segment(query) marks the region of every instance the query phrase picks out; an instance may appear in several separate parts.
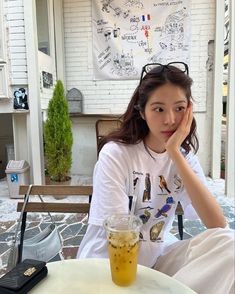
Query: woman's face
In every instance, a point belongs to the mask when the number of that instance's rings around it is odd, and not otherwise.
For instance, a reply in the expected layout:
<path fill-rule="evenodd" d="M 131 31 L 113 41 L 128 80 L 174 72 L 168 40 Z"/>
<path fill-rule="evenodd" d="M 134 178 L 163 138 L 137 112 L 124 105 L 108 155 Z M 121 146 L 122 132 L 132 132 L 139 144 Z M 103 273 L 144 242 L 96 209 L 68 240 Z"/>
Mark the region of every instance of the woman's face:
<path fill-rule="evenodd" d="M 153 91 L 148 100 L 145 107 L 144 112 L 141 112 L 141 116 L 146 122 L 149 128 L 149 132 L 145 139 L 145 143 L 149 148 L 158 153 L 161 153 L 165 151 L 165 145 L 167 141 L 177 128 L 182 119 L 186 109 L 188 105 L 188 101 L 186 97 L 185 91 L 180 87 L 170 83 L 167 83 Z"/>

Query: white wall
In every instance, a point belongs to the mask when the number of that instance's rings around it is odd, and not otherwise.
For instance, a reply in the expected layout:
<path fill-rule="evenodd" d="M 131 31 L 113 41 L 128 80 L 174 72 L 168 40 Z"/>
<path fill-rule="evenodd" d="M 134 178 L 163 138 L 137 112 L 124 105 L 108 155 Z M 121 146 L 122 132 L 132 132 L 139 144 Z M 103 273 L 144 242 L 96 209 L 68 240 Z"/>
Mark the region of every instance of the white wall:
<path fill-rule="evenodd" d="M 15 160 L 20 160 L 24 159 L 28 161 L 30 164 L 30 159 L 29 154 L 30 154 L 29 150 L 30 150 L 28 133 L 29 135 L 27 119 L 29 119 L 29 113 L 17 113 L 12 115 L 13 121 L 14 141 L 15 156 Z"/>
<path fill-rule="evenodd" d="M 13 112 L 12 99 L 14 90 L 20 87 L 27 87 L 28 82 L 27 73 L 26 47 L 25 36 L 25 32 L 23 0 L 4 0 L 2 7 L 2 17 L 5 42 L 4 46 L 8 71 L 7 76 L 9 83 L 8 91 L 9 95 L 9 99 L 0 102 L 0 112 Z M 39 51 L 39 75 L 42 76 L 42 71 L 53 73 L 53 83 L 56 84 L 55 57 L 54 40 L 53 17 L 52 18 L 53 11 L 52 0 L 48 1 L 49 21 L 49 25 L 52 27 L 49 33 L 51 46 L 50 50 L 51 52 L 51 57 Z M 41 77 L 40 84 L 42 108 L 46 109 L 50 98 L 52 97 L 53 87 L 49 89 L 43 88 L 42 83 L 42 79 Z M 27 6 L 27 1 L 24 2 Z M 29 98 L 29 104 L 30 102 L 30 96 Z"/>
<path fill-rule="evenodd" d="M 83 0 L 64 0 L 64 15 L 65 65 L 67 90 L 76 87 L 84 93 L 84 99 L 83 112 L 87 114 L 119 114 L 124 112 L 128 102 L 138 81 L 92 81 L 92 38 L 91 15 L 91 1 Z M 208 44 L 209 40 L 214 40 L 215 20 L 215 1 L 207 0 L 191 0 L 192 36 L 192 42 L 190 66 L 190 74 L 194 81 L 193 89 L 193 95 L 196 101 L 194 107 L 198 124 L 198 130 L 201 146 L 198 154 L 202 165 L 206 174 L 209 174 L 210 170 L 211 160 L 210 156 L 211 126 L 211 86 L 208 82 L 208 77 L 209 69 L 207 64 L 208 56 Z M 79 140 L 85 130 L 83 124 L 79 124 L 79 119 L 74 126 L 74 139 L 76 148 L 83 148 L 83 141 Z M 95 162 L 95 157 L 93 152 L 92 155 L 93 160 L 83 164 L 80 160 L 73 164 L 73 171 L 78 171 L 80 166 L 81 170 L 86 169 L 90 165 L 89 170 L 92 170 L 92 166 Z M 90 133 L 91 137 L 90 142 L 94 141 L 94 134 Z M 94 126 L 93 122 L 89 122 Z"/>
<path fill-rule="evenodd" d="M 71 173 L 74 174 L 81 174 L 91 176 L 92 174 L 94 165 L 97 159 L 96 136 L 95 130 L 95 126 L 96 118 L 92 117 L 72 117 L 73 129 L 73 139 L 74 141 L 72 151 L 72 160 L 73 158 Z"/>
<path fill-rule="evenodd" d="M 1 23 L 4 36 L 4 41 L 3 46 L 4 54 L 6 74 L 7 99 L 0 99 L 0 113 L 13 113 L 13 94 L 14 90 L 27 85 L 27 67 L 26 56 L 25 33 L 24 21 L 23 4 L 23 0 L 4 0 L 6 1 L 1 1 L 2 15 Z"/>
<path fill-rule="evenodd" d="M 26 125 L 25 121 L 27 113 L 19 113 L 11 114 L 14 112 L 13 105 L 13 94 L 14 90 L 27 85 L 27 67 L 26 56 L 25 33 L 24 21 L 23 4 L 23 0 L 6 0 L 0 2 L 1 8 L 1 23 L 4 41 L 2 44 L 4 52 L 4 57 L 6 69 L 6 83 L 8 98 L 0 99 L 0 137 L 2 138 L 1 143 L 1 152 L 4 152 L 5 144 L 8 143 L 14 143 L 15 155 L 15 159 L 28 159 L 28 145 Z"/>
<path fill-rule="evenodd" d="M 3 4 L 4 3 L 0 2 L 0 101 L 6 100 L 7 97 L 8 99 L 8 71 L 7 64 L 6 43 L 6 35 L 4 23 L 5 18 L 4 13 L 4 9 Z"/>
<path fill-rule="evenodd" d="M 55 52 L 55 44 L 54 27 L 53 4 L 53 0 L 49 0 L 47 3 L 48 15 L 45 17 L 48 17 L 49 40 L 50 44 L 50 55 L 48 55 L 42 52 L 38 51 L 39 75 L 40 73 L 40 89 L 41 107 L 43 111 L 47 109 L 49 100 L 52 98 L 54 87 L 57 81 L 56 67 L 55 62 L 55 58 L 56 53 Z M 52 74 L 53 80 L 53 84 L 54 85 L 49 88 L 44 88 L 43 85 L 42 75 L 42 71 L 44 71 Z M 56 1 L 54 1 L 56 6 L 57 5 Z"/>
<path fill-rule="evenodd" d="M 29 45 L 30 44 L 28 40 L 26 51 L 26 33 L 28 30 L 28 39 L 30 35 L 31 24 L 26 26 L 24 21 L 30 18 L 25 17 L 31 8 L 34 0 L 5 0 L 3 6 L 3 22 L 5 38 L 5 52 L 7 53 L 6 60 L 8 69 L 9 85 L 8 83 L 9 95 L 9 99 L 4 99 L 4 101 L 0 101 L 0 113 L 12 113 L 13 121 L 13 126 L 15 155 L 16 160 L 25 159 L 31 164 L 31 173 L 33 170 L 34 176 L 34 182 L 40 183 L 41 179 L 40 180 L 43 161 L 41 157 L 41 153 L 37 152 L 39 144 L 37 144 L 41 138 L 38 134 L 39 127 L 37 123 L 37 117 L 41 115 L 41 114 L 34 111 L 37 104 L 38 95 L 30 94 L 36 92 L 29 89 L 36 89 L 39 81 L 35 83 L 34 81 L 28 86 L 28 78 L 32 81 L 32 68 L 37 68 L 32 54 L 28 54 L 28 65 L 26 54 L 34 52 Z M 18 111 L 13 109 L 13 91 L 22 87 L 27 88 L 30 111 Z M 35 134 L 36 137 L 31 142 L 30 135 Z M 29 77 L 28 73 L 31 68 L 31 74 Z M 37 30 L 32 29 L 36 35 Z M 37 38 L 34 39 L 34 34 L 31 39 L 37 40 Z"/>
<path fill-rule="evenodd" d="M 49 101 L 52 97 L 54 88 L 54 86 L 56 83 L 56 76 L 55 61 L 52 57 L 45 54 L 39 51 L 38 52 L 38 60 L 40 79 L 40 90 L 41 106 L 42 110 L 46 110 L 48 106 Z M 42 72 L 43 71 L 44 71 L 52 74 L 53 78 L 53 86 L 52 86 L 49 88 L 47 88 L 43 87 Z"/>
<path fill-rule="evenodd" d="M 92 43 L 91 10 L 91 1 L 83 0 L 64 0 L 64 21 L 65 43 L 66 71 L 66 78 L 67 88 L 77 87 L 83 92 L 85 97 L 84 110 L 85 113 L 122 113 L 125 109 L 127 103 L 138 81 L 92 81 Z M 206 69 L 208 40 L 214 39 L 215 17 L 215 5 L 214 1 L 208 0 L 192 0 L 191 10 L 192 26 L 192 42 L 190 66 L 190 74 L 194 80 L 193 92 L 197 100 L 196 111 L 206 111 L 206 79 L 207 73 Z"/>
<path fill-rule="evenodd" d="M 7 154 L 6 145 L 9 144 L 13 144 L 13 133 L 12 118 L 11 114 L 0 114 L 0 126 L 5 126 L 0 128 L 0 161 L 2 161 L 4 165 L 4 167 L 7 163 Z"/>
<path fill-rule="evenodd" d="M 83 110 L 85 114 L 120 114 L 124 112 L 131 95 L 138 82 L 139 81 L 92 81 L 92 39 L 91 16 L 91 0 L 63 0 L 64 18 L 64 33 L 65 59 L 66 65 L 65 70 L 67 90 L 76 87 L 81 90 L 84 96 L 84 101 Z M 207 78 L 210 73 L 208 65 L 208 44 L 209 40 L 214 40 L 215 18 L 215 0 L 191 0 L 192 14 L 192 43 L 190 67 L 190 74 L 194 80 L 193 95 L 197 102 L 195 104 L 196 117 L 198 122 L 198 131 L 201 144 L 199 155 L 202 165 L 206 174 L 210 173 L 211 123 L 211 107 L 213 98 L 211 92 L 211 80 Z M 23 17 L 23 0 L 4 0 L 3 5 L 4 27 L 6 40 L 7 63 L 9 70 L 9 76 L 10 86 L 9 97 L 11 97 L 14 87 L 27 85 L 27 73 L 25 39 L 25 31 Z M 73 118 L 74 143 L 73 150 L 73 162 L 72 173 L 81 173 L 91 175 L 96 158 L 95 124 L 96 118 Z M 12 100 L 3 99 L 0 103 L 0 112 L 12 112 Z M 46 109 L 52 89 L 46 89 L 41 93 L 42 97 L 42 109 Z M 43 65 L 40 70 L 47 69 Z"/>
<path fill-rule="evenodd" d="M 10 84 L 15 85 L 27 85 L 27 70 L 26 53 L 25 34 L 24 21 L 23 4 L 23 0 L 10 0 L 12 1 L 6 0 L 8 1 L 4 1 L 4 11 L 6 35 L 6 39 L 7 49 L 9 68 Z"/>

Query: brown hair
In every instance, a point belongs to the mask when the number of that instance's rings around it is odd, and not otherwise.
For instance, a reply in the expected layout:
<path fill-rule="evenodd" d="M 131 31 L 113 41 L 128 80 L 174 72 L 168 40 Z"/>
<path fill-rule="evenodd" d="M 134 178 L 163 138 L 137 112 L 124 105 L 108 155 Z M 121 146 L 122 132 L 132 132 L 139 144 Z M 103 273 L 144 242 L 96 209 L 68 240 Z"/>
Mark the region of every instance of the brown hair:
<path fill-rule="evenodd" d="M 192 100 L 191 91 L 192 79 L 182 71 L 176 67 L 171 65 L 166 66 L 157 66 L 145 75 L 135 90 L 130 102 L 125 113 L 121 116 L 122 123 L 120 128 L 102 139 L 99 143 L 98 150 L 100 151 L 104 144 L 111 141 L 118 142 L 125 144 L 136 144 L 145 138 L 149 131 L 146 121 L 141 118 L 140 111 L 144 111 L 147 102 L 152 92 L 161 86 L 167 83 L 173 84 L 182 88 L 185 92 L 188 102 Z M 198 139 L 196 135 L 196 122 L 194 117 L 191 126 L 190 132 L 181 145 L 187 153 L 193 149 L 195 154 L 198 151 L 199 145 Z"/>

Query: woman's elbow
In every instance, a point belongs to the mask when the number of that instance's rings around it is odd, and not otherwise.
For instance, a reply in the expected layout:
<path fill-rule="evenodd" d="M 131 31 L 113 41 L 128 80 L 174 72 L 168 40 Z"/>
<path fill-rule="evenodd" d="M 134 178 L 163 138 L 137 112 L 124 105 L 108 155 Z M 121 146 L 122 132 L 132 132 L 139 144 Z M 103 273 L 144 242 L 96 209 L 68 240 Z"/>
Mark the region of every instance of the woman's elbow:
<path fill-rule="evenodd" d="M 216 228 L 227 228 L 228 226 L 227 222 L 224 216 L 223 216 L 218 219 L 207 225 L 208 230 L 209 229 Z"/>

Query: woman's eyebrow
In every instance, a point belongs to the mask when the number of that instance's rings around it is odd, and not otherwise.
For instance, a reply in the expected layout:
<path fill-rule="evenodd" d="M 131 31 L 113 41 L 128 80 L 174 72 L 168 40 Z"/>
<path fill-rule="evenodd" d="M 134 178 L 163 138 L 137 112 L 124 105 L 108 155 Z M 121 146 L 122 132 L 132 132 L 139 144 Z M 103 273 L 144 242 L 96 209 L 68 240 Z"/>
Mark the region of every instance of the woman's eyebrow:
<path fill-rule="evenodd" d="M 154 104 L 161 105 L 165 105 L 165 103 L 161 102 L 155 102 L 157 101 L 153 102 L 149 105 L 156 105 Z"/>
<path fill-rule="evenodd" d="M 173 104 L 178 104 L 183 103 L 187 104 L 187 101 L 183 100 L 181 100 L 176 102 Z"/>
<path fill-rule="evenodd" d="M 153 105 L 164 105 L 166 104 L 162 102 L 158 102 L 156 101 L 154 103 L 153 101 L 150 105 L 152 106 Z M 178 104 L 183 103 L 187 104 L 187 101 L 183 100 L 178 100 L 180 101 L 177 101 L 173 104 Z"/>

